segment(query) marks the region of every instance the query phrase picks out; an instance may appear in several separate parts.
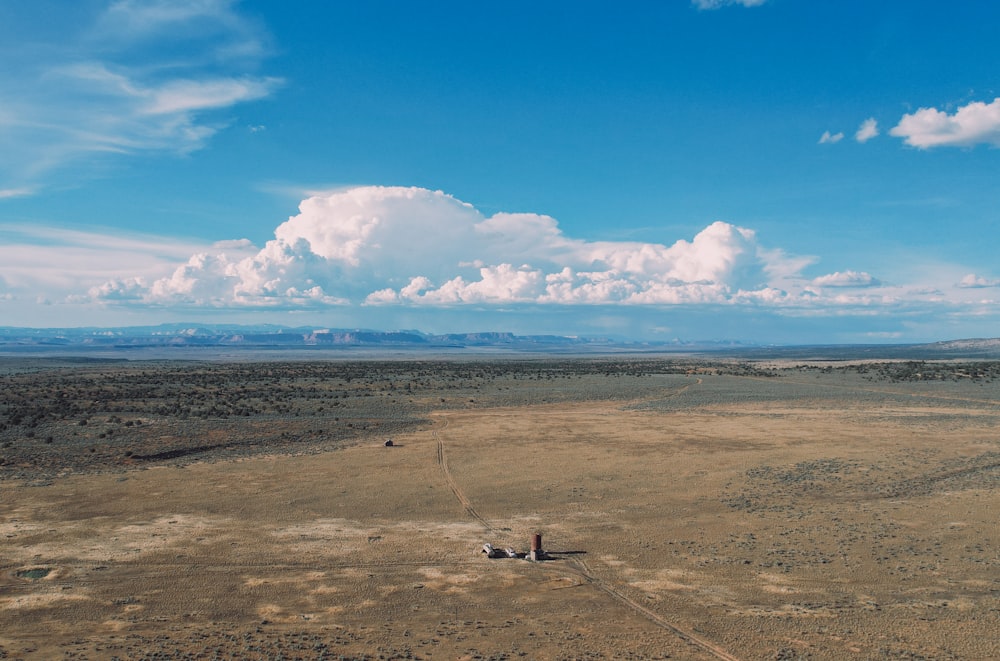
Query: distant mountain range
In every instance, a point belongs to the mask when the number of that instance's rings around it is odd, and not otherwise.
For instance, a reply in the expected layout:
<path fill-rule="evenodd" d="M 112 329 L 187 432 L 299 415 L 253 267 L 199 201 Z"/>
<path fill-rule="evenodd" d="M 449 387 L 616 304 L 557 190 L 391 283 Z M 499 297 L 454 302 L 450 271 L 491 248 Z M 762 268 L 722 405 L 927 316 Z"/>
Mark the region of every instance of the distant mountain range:
<path fill-rule="evenodd" d="M 415 330 L 387 331 L 364 329 L 336 329 L 308 327 L 292 328 L 268 325 L 258 326 L 231 326 L 169 324 L 149 327 L 43 329 L 0 327 L 0 350 L 58 348 L 76 348 L 213 347 L 277 349 L 286 348 L 391 347 L 405 349 L 429 349 L 494 348 L 520 351 L 594 348 L 608 350 L 627 347 L 639 350 L 655 347 L 689 348 L 695 345 L 678 341 L 659 343 L 631 342 L 606 338 L 547 335 L 518 335 L 508 332 L 430 334 Z M 697 343 L 697 346 L 734 346 L 732 342 L 710 343 Z"/>
<path fill-rule="evenodd" d="M 407 351 L 436 350 L 469 350 L 481 352 L 594 353 L 709 353 L 754 358 L 773 358 L 842 360 L 863 358 L 884 359 L 928 359 L 961 358 L 1000 359 L 1000 338 L 955 340 L 926 344 L 890 345 L 767 346 L 753 345 L 732 341 L 680 341 L 645 342 L 609 338 L 548 335 L 518 335 L 507 332 L 429 334 L 416 330 L 385 331 L 365 329 L 318 329 L 314 327 L 293 328 L 269 325 L 237 326 L 167 324 L 147 327 L 46 329 L 0 327 L 0 353 L 83 353 L 98 350 L 201 348 L 260 350 L 380 348 Z"/>

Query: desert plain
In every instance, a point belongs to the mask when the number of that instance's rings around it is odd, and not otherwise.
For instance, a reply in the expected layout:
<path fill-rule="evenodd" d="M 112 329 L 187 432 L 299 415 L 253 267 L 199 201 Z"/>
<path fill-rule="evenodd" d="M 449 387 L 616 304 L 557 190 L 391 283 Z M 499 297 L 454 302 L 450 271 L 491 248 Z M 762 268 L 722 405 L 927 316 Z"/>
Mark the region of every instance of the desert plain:
<path fill-rule="evenodd" d="M 1000 659 L 1000 364 L 989 362 L 754 362 L 673 357 L 210 361 L 83 360 L 0 358 L 0 659 Z M 533 534 L 540 534 L 547 559 L 487 558 L 482 544 L 526 552 Z"/>

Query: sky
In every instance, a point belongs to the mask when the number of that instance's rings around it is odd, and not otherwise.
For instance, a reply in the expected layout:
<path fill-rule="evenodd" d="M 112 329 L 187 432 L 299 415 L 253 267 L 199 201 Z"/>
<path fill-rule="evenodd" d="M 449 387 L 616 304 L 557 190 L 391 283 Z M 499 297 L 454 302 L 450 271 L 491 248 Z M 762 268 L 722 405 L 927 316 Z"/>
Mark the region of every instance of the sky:
<path fill-rule="evenodd" d="M 0 0 L 0 270 L 0 327 L 140 326 L 164 323 L 253 324 L 441 332 L 501 331 L 669 341 L 727 340 L 763 344 L 899 343 L 1000 336 L 1000 55 L 995 38 L 1000 2 L 907 0 L 670 0 L 616 3 L 581 0 L 558 2 L 185 0 Z"/>

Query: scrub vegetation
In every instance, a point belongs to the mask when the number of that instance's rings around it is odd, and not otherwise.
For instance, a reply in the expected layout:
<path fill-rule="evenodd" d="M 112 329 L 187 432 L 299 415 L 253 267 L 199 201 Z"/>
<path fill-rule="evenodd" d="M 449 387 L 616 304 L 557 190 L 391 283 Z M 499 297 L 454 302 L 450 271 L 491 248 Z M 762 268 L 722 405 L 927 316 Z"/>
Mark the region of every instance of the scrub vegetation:
<path fill-rule="evenodd" d="M 0 364 L 0 658 L 481 659 L 987 659 L 1000 657 L 1000 561 L 995 514 L 1000 504 L 1000 363 L 940 361 L 729 361 L 692 358 L 480 358 L 463 360 L 187 362 L 10 359 Z M 542 534 L 549 560 L 489 559 L 480 551 L 484 543 L 525 552 L 532 534 Z"/>

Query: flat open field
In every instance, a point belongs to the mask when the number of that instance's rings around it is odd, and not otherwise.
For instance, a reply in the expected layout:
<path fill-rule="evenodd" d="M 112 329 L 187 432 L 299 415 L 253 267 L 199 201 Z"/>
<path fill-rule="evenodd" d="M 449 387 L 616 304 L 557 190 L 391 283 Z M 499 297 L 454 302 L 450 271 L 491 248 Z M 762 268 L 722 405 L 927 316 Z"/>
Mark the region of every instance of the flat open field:
<path fill-rule="evenodd" d="M 0 363 L 0 658 L 11 659 L 991 659 L 1000 658 L 1000 375 L 997 363 L 756 364 L 622 358 L 452 361 L 205 363 L 9 359 Z M 489 559 L 480 551 L 484 542 L 527 552 L 532 534 L 540 532 L 549 560 Z"/>

